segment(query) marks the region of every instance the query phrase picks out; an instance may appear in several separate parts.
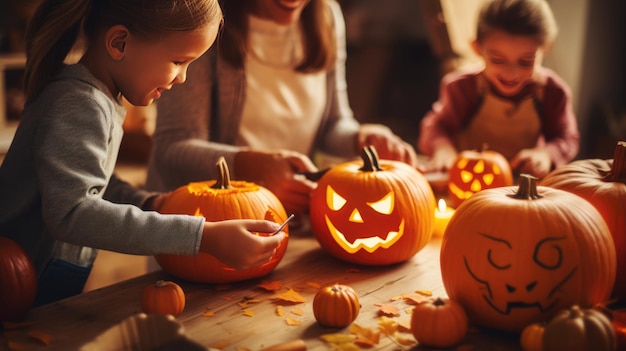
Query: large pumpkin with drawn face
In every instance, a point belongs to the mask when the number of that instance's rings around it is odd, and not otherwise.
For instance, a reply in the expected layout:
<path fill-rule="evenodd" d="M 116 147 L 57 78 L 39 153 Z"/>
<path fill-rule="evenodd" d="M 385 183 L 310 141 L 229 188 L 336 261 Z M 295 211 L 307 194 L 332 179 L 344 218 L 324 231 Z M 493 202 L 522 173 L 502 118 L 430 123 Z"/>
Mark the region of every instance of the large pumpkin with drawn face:
<path fill-rule="evenodd" d="M 363 148 L 362 161 L 352 161 L 335 166 L 322 177 L 312 195 L 310 210 L 311 226 L 318 241 L 325 250 L 337 258 L 354 263 L 366 265 L 386 265 L 407 260 L 425 246 L 431 236 L 433 227 L 435 203 L 434 195 L 425 177 L 413 167 L 399 161 L 379 160 L 374 147 Z"/>
<path fill-rule="evenodd" d="M 517 333 L 531 323 L 547 320 L 560 310 L 576 304 L 583 307 L 589 307 L 607 300 L 612 290 L 616 274 L 616 256 L 614 244 L 607 226 L 598 211 L 586 200 L 565 191 L 536 185 L 537 178 L 527 175 L 520 175 L 520 187 L 505 187 L 484 190 L 475 194 L 460 206 L 446 229 L 442 243 L 440 260 L 443 283 L 448 296 L 462 305 L 471 321 L 480 326 Z"/>
<path fill-rule="evenodd" d="M 192 182 L 169 193 L 165 200 L 159 212 L 167 214 L 186 214 L 196 216 L 203 216 L 208 221 L 218 221 L 232 219 L 265 219 L 279 223 L 284 221 L 287 217 L 283 206 L 277 197 L 267 189 L 252 182 L 240 181 L 231 181 L 225 159 L 221 157 L 217 164 L 219 179 L 202 182 Z M 212 255 L 202 252 L 195 256 L 188 256 L 168 254 L 155 255 L 156 262 L 168 273 L 183 279 L 196 282 L 213 283 L 224 283 L 240 281 L 264 276 L 271 272 L 281 261 L 287 249 L 288 239 L 287 234 L 268 262 L 254 268 L 243 270 L 235 270 Z M 256 233 L 256 235 L 269 235 L 269 233 Z M 288 234 L 288 227 L 283 230 Z"/>
<path fill-rule="evenodd" d="M 485 144 L 481 150 L 465 150 L 460 152 L 455 162 L 449 171 L 448 190 L 449 198 L 453 207 L 457 207 L 464 201 L 475 193 L 482 190 L 499 187 L 513 185 L 513 175 L 508 160 L 501 154 L 495 151 L 489 150 Z"/>

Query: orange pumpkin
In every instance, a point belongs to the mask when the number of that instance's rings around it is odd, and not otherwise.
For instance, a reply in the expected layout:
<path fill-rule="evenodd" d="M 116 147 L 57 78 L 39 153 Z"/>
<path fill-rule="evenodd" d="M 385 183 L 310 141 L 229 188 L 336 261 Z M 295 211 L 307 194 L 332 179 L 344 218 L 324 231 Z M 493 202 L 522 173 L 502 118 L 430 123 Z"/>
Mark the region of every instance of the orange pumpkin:
<path fill-rule="evenodd" d="M 593 351 L 612 351 L 616 350 L 617 346 L 616 336 L 610 320 L 600 311 L 593 309 L 584 309 L 574 305 L 566 309 L 562 310 L 549 321 L 545 328 L 543 336 L 543 350 L 549 351 L 554 350 Z"/>
<path fill-rule="evenodd" d="M 619 141 L 616 146 L 613 160 L 589 159 L 575 161 L 556 169 L 540 181 L 540 185 L 556 188 L 568 191 L 584 198 L 596 207 L 606 222 L 612 234 L 617 252 L 617 273 L 615 286 L 612 296 L 621 299 L 626 299 L 626 141 Z"/>
<path fill-rule="evenodd" d="M 317 188 L 313 191 L 310 208 L 311 226 L 318 241 L 325 250 L 337 258 L 354 263 L 368 265 L 386 265 L 407 260 L 424 247 L 430 238 L 433 230 L 435 201 L 433 192 L 424 176 L 414 168 L 400 161 L 379 160 L 374 147 L 367 147 L 362 150 L 362 162 L 356 161 L 347 162 L 333 167 L 319 180 Z"/>
<path fill-rule="evenodd" d="M 448 190 L 450 202 L 453 207 L 457 207 L 465 200 L 477 192 L 486 189 L 513 185 L 513 175 L 508 161 L 503 155 L 484 146 L 481 150 L 465 150 L 460 152 L 455 162 L 449 171 Z"/>
<path fill-rule="evenodd" d="M 439 298 L 426 301 L 419 304 L 415 307 L 411 316 L 411 331 L 420 345 L 441 348 L 445 348 L 453 346 L 459 343 L 466 335 L 469 325 L 467 316 L 462 306 L 454 301 L 447 298 Z"/>
<path fill-rule="evenodd" d="M 537 322 L 529 325 L 525 327 L 522 331 L 520 337 L 520 341 L 521 347 L 523 351 L 543 351 L 543 336 L 545 329 L 545 323 L 541 322 Z"/>
<path fill-rule="evenodd" d="M 146 286 L 143 291 L 141 301 L 143 313 L 152 314 L 172 315 L 176 317 L 183 312 L 186 301 L 185 295 L 183 290 L 176 282 L 160 280 L 153 284 Z"/>
<path fill-rule="evenodd" d="M 360 309 L 360 305 L 358 297 L 355 291 L 349 286 L 339 284 L 335 284 L 321 289 L 315 295 L 312 306 L 315 319 L 322 325 L 330 327 L 345 327 L 351 324 L 358 316 Z"/>
<path fill-rule="evenodd" d="M 537 186 L 537 178 L 521 174 L 519 187 L 504 187 L 480 191 L 464 202 L 456 211 L 445 232 L 442 243 L 440 260 L 442 279 L 448 296 L 463 305 L 471 321 L 480 326 L 517 333 L 531 323 L 546 320 L 562 309 L 575 304 L 585 307 L 606 301 L 614 285 L 616 256 L 612 238 L 606 224 L 596 209 L 587 201 L 566 191 L 545 187 Z"/>
<path fill-rule="evenodd" d="M 23 318 L 33 305 L 36 296 L 37 284 L 37 275 L 33 264 L 28 255 L 22 247 L 14 241 L 6 237 L 0 236 L 0 307 L 0 321 L 17 321 Z"/>
<path fill-rule="evenodd" d="M 254 183 L 242 181 L 231 181 L 225 159 L 221 158 L 217 164 L 220 177 L 216 180 L 201 182 L 195 182 L 179 188 L 168 194 L 160 211 L 167 214 L 186 214 L 205 217 L 207 221 L 218 221 L 230 219 L 265 219 L 279 223 L 284 221 L 287 217 L 285 210 L 279 199 L 267 189 Z M 271 272 L 281 261 L 286 251 L 288 242 L 288 236 L 286 236 L 269 261 L 256 268 L 241 270 L 236 270 L 223 263 L 212 255 L 201 252 L 196 256 L 187 256 L 167 254 L 155 255 L 156 260 L 165 271 L 177 277 L 194 282 L 223 283 L 240 281 L 263 276 Z M 257 235 L 270 235 L 263 233 L 257 233 Z M 288 234 L 288 227 L 283 230 Z"/>

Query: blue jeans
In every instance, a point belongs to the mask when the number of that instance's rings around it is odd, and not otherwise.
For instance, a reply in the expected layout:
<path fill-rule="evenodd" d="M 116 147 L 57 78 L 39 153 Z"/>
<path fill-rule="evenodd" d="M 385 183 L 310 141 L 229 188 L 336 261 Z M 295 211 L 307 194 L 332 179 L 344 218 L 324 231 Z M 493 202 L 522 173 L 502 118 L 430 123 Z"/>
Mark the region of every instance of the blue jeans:
<path fill-rule="evenodd" d="M 80 294 L 82 291 L 91 271 L 92 266 L 86 267 L 80 266 L 58 258 L 53 258 L 48 263 L 38 280 L 37 285 L 37 293 L 34 306 L 37 306 L 53 302 L 64 298 Z"/>

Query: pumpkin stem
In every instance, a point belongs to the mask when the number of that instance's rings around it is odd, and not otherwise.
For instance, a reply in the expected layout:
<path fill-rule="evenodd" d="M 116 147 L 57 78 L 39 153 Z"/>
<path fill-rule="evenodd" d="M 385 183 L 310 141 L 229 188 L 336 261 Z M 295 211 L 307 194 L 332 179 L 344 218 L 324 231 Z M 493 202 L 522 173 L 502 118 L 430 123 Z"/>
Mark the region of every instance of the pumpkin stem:
<path fill-rule="evenodd" d="M 619 182 L 626 183 L 626 141 L 618 141 L 615 148 L 612 166 L 611 170 L 603 179 L 603 181 L 610 182 Z"/>
<path fill-rule="evenodd" d="M 218 172 L 217 180 L 215 184 L 210 187 L 216 189 L 228 189 L 232 188 L 230 181 L 230 177 L 229 170 L 224 157 L 222 155 L 219 159 L 216 165 Z"/>
<path fill-rule="evenodd" d="M 361 153 L 361 157 L 363 161 L 364 165 L 360 169 L 361 171 L 372 172 L 377 171 L 381 171 L 382 169 L 379 164 L 379 159 L 376 151 L 374 147 L 370 145 L 363 148 Z"/>
<path fill-rule="evenodd" d="M 445 305 L 445 302 L 440 298 L 442 297 L 437 297 L 435 301 L 433 301 L 433 305 L 437 306 L 441 306 Z"/>
<path fill-rule="evenodd" d="M 165 281 L 163 280 L 158 280 L 155 284 L 156 287 L 159 288 L 163 287 L 167 285 Z"/>
<path fill-rule="evenodd" d="M 534 200 L 544 197 L 537 193 L 537 178 L 531 175 L 527 174 L 520 174 L 518 192 L 515 194 L 506 195 L 512 198 L 519 199 L 530 200 Z"/>

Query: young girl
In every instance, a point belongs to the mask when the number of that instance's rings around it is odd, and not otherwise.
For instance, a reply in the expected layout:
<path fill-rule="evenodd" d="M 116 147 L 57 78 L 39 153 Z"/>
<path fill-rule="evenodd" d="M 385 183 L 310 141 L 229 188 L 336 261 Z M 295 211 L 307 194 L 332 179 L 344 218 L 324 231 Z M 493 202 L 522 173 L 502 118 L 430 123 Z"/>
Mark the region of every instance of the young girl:
<path fill-rule="evenodd" d="M 554 72 L 541 66 L 543 58 L 556 37 L 557 29 L 551 10 L 545 0 L 496 0 L 486 3 L 479 15 L 476 39 L 473 43 L 474 51 L 484 59 L 484 66 L 477 69 L 454 72 L 443 78 L 439 99 L 422 121 L 418 146 L 421 152 L 432 157 L 430 166 L 434 170 L 444 170 L 450 168 L 457 156 L 457 152 L 466 149 L 479 149 L 485 142 L 488 148 L 499 152 L 509 159 L 512 167 L 517 173 L 529 173 L 541 178 L 554 168 L 566 163 L 576 156 L 579 146 L 579 134 L 575 117 L 572 110 L 569 87 Z"/>
<path fill-rule="evenodd" d="M 236 269 L 252 268 L 268 260 L 284 237 L 284 233 L 269 237 L 251 235 L 250 231 L 271 232 L 279 228 L 276 223 L 258 220 L 237 220 L 209 223 L 200 217 L 181 215 L 165 215 L 140 209 L 155 209 L 163 197 L 134 189 L 114 176 L 113 172 L 123 132 L 122 128 L 125 112 L 120 102 L 122 96 L 135 105 L 148 105 L 176 84 L 184 83 L 188 65 L 213 45 L 222 19 L 221 10 L 216 0 L 163 0 L 159 1 L 127 0 L 92 1 L 78 0 L 44 0 L 33 17 L 27 35 L 26 91 L 29 98 L 16 134 L 0 170 L 0 235 L 12 238 L 24 247 L 34 261 L 38 274 L 37 305 L 80 293 L 88 276 L 98 248 L 130 254 L 152 255 L 162 253 L 195 255 L 200 251 L 212 254 Z M 78 64 L 68 65 L 62 63 L 76 43 L 79 33 L 84 33 L 87 49 Z"/>

